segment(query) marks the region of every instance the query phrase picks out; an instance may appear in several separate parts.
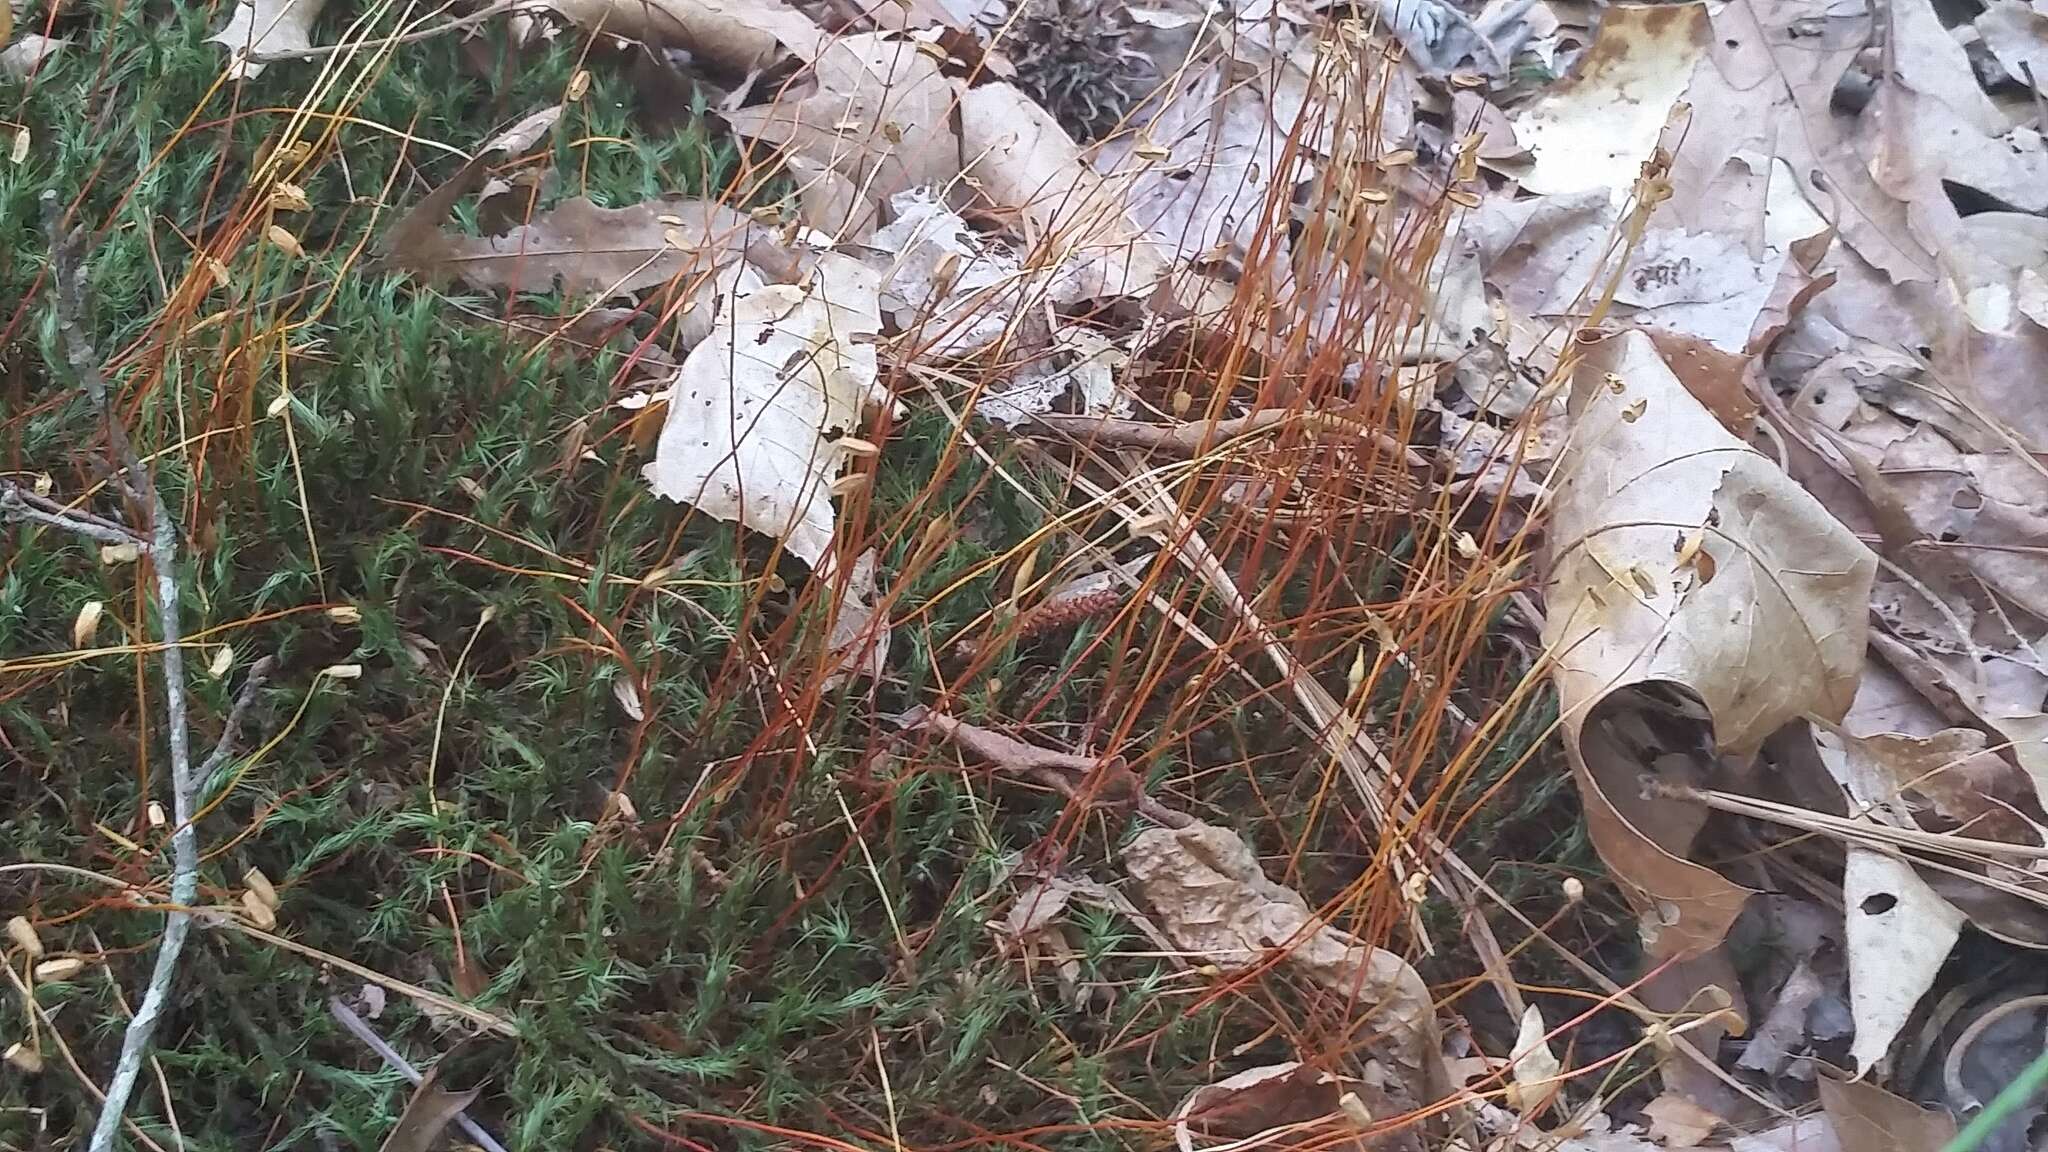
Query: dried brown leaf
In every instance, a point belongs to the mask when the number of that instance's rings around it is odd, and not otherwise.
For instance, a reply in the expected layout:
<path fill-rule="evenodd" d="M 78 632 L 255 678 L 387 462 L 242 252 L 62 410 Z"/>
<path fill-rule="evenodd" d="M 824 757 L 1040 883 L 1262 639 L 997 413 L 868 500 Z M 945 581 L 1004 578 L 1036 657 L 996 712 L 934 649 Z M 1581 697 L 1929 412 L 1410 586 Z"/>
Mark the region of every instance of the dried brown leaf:
<path fill-rule="evenodd" d="M 311 47 L 310 31 L 327 0 L 239 0 L 226 26 L 207 42 L 221 44 L 229 50 L 231 58 L 226 70 L 229 79 L 256 78 L 268 65 L 250 57 L 306 51 Z"/>
<path fill-rule="evenodd" d="M 1593 704 L 1619 686 L 1657 680 L 1685 685 L 1707 705 L 1719 748 L 1752 751 L 1778 726 L 1807 712 L 1838 719 L 1850 705 L 1861 669 L 1869 594 L 1877 567 L 1875 556 L 1766 458 L 1732 436 L 1677 382 L 1646 335 L 1626 331 L 1589 340 L 1573 379 L 1570 406 L 1574 432 L 1557 470 L 1546 639 L 1557 660 L 1556 676 L 1569 727 L 1578 727 Z M 1714 577 L 1675 564 L 1685 536 L 1702 532 L 1701 550 L 1714 557 Z M 1645 404 L 1636 419 L 1623 418 L 1639 401 Z"/>
<path fill-rule="evenodd" d="M 1233 972 L 1256 966 L 1278 951 L 1295 971 L 1370 1013 L 1380 1055 L 1395 1065 L 1399 1075 L 1415 1077 L 1417 1091 L 1437 1100 L 1448 1091 L 1430 992 L 1414 969 L 1396 954 L 1375 947 L 1318 919 L 1299 894 L 1267 879 L 1246 843 L 1228 829 L 1198 822 L 1179 829 L 1154 828 L 1140 833 L 1124 851 L 1125 863 L 1161 928 L 1177 945 Z"/>
<path fill-rule="evenodd" d="M 866 33 L 834 39 L 818 54 L 809 71 L 811 86 L 801 97 L 786 96 L 769 105 L 727 111 L 723 116 L 737 133 L 783 148 L 843 177 L 862 199 L 880 204 L 909 189 L 948 185 L 961 171 L 961 152 L 950 123 L 955 92 L 936 62 L 916 41 L 883 33 Z M 827 218 L 805 221 L 822 229 L 844 229 L 848 220 Z"/>
<path fill-rule="evenodd" d="M 404 1110 L 379 1148 L 381 1152 L 427 1152 L 434 1147 L 443 1130 L 480 1095 L 480 1087 L 452 1093 L 439 1086 L 440 1066 L 436 1065 L 416 1087 Z"/>
<path fill-rule="evenodd" d="M 1136 295 L 1150 290 L 1166 273 L 1167 257 L 1128 214 L 1128 178 L 1103 177 L 1086 165 L 1076 144 L 1049 114 L 1013 85 L 997 83 L 972 87 L 959 97 L 961 159 L 981 194 L 998 207 L 1018 211 L 1036 258 L 1067 267 L 1077 282 L 1077 297 Z"/>
<path fill-rule="evenodd" d="M 1650 1119 L 1650 1137 L 1668 1148 L 1685 1149 L 1699 1147 L 1723 1122 L 1721 1117 L 1684 1098 L 1666 1093 L 1643 1107 L 1644 1115 Z"/>
<path fill-rule="evenodd" d="M 1286 1132 L 1288 1145 L 1310 1146 L 1335 1152 L 1422 1152 L 1421 1134 L 1411 1125 L 1369 1137 L 1358 1130 L 1364 1125 L 1395 1118 L 1412 1107 L 1395 1088 L 1363 1078 L 1341 1077 L 1293 1061 L 1248 1069 L 1192 1091 L 1174 1112 L 1174 1139 L 1180 1152 L 1196 1152 L 1257 1146 L 1262 1133 Z"/>
<path fill-rule="evenodd" d="M 1838 717 L 1850 706 L 1861 664 L 1875 556 L 1774 465 L 1725 430 L 1675 379 L 1646 334 L 1626 332 L 1591 340 L 1572 380 L 1570 442 L 1556 470 L 1545 637 L 1565 719 L 1567 753 L 1574 762 L 1596 846 L 1637 906 L 1651 953 L 1662 957 L 1699 955 L 1717 946 L 1747 892 L 1684 859 L 1701 814 L 1691 807 L 1642 795 L 1632 778 L 1645 770 L 1664 776 L 1699 761 L 1709 719 L 1713 746 L 1749 752 L 1785 722 L 1809 713 Z M 1706 705 L 1703 718 L 1643 716 L 1634 687 L 1677 684 Z"/>
<path fill-rule="evenodd" d="M 563 17 L 587 28 L 682 48 L 729 71 L 742 74 L 767 67 L 781 57 L 792 54 L 804 61 L 816 60 L 828 43 L 828 37 L 812 20 L 780 0 L 549 0 L 549 6 Z"/>
<path fill-rule="evenodd" d="M 1822 1074 L 1817 1080 L 1820 1102 L 1834 1126 L 1841 1148 L 1858 1152 L 1942 1152 L 1958 1133 L 1954 1119 L 1943 1110 L 1925 1109 L 1867 1081 L 1841 1081 Z"/>
<path fill-rule="evenodd" d="M 737 257 L 746 245 L 750 219 L 722 205 L 702 200 L 673 199 L 649 201 L 618 209 L 601 208 L 581 196 L 566 201 L 500 237 L 471 237 L 447 231 L 429 232 L 389 251 L 394 263 L 423 274 L 452 277 L 478 287 L 509 290 L 544 290 L 556 286 L 577 298 L 608 298 L 640 291 L 694 273 L 707 273 Z"/>

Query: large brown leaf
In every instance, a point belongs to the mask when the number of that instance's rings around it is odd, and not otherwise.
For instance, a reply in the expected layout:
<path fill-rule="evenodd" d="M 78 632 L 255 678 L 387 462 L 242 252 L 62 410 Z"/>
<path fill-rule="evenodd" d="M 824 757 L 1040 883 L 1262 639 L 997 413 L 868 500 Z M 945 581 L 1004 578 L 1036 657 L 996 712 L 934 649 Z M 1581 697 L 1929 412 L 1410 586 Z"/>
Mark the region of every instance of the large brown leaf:
<path fill-rule="evenodd" d="M 1780 725 L 1806 714 L 1839 718 L 1855 696 L 1876 557 L 1776 466 L 1727 432 L 1674 377 L 1646 334 L 1622 331 L 1584 340 L 1570 398 L 1571 438 L 1555 472 L 1545 638 L 1560 699 L 1568 753 L 1575 764 L 1595 843 L 1642 913 L 1646 942 L 1659 957 L 1698 956 L 1719 944 L 1746 891 L 1683 859 L 1699 824 L 1698 810 L 1644 795 L 1634 781 L 1643 772 L 1693 784 L 1713 761 L 1703 733 L 1686 731 L 1710 719 L 1712 745 L 1722 751 L 1753 752 Z M 1705 704 L 1704 718 L 1689 718 L 1684 704 L 1661 711 L 1649 706 L 1673 685 Z"/>

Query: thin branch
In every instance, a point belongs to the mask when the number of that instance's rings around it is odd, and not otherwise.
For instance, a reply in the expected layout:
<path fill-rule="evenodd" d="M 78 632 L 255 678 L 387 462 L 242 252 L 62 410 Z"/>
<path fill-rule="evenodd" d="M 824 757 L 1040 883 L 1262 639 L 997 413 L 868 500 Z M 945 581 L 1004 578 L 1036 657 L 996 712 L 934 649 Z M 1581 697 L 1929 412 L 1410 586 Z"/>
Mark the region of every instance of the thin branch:
<path fill-rule="evenodd" d="M 179 611 L 181 592 L 176 576 L 178 529 L 166 503 L 143 465 L 115 411 L 99 356 L 86 330 L 84 231 L 63 231 L 61 202 L 53 190 L 40 197 L 50 245 L 58 333 L 67 362 L 102 423 L 115 461 L 117 483 L 147 511 L 151 522 L 147 548 L 152 566 L 162 654 L 168 746 L 176 826 L 172 840 L 171 904 L 157 956 L 144 994 L 123 1035 L 120 1054 L 90 1141 L 89 1152 L 107 1152 L 114 1144 L 153 1035 L 165 1007 L 192 921 L 188 910 L 198 895 L 199 853 L 193 815 L 196 784 L 190 752 L 189 723 Z M 96 537 L 74 515 L 65 526 Z"/>
<path fill-rule="evenodd" d="M 37 523 L 110 545 L 131 545 L 147 551 L 149 542 L 126 528 L 82 511 L 67 509 L 41 498 L 11 481 L 0 481 L 0 521 L 15 521 Z"/>

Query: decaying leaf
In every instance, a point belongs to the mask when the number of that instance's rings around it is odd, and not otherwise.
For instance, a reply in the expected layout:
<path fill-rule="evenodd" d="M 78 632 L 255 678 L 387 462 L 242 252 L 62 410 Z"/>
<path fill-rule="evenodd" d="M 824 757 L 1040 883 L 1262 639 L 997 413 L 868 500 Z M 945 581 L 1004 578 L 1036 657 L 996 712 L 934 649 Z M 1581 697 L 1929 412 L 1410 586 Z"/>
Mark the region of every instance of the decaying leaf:
<path fill-rule="evenodd" d="M 1710 738 L 1713 749 L 1754 750 L 1779 726 L 1804 714 L 1840 717 L 1854 697 L 1876 557 L 1774 465 L 1730 434 L 1678 383 L 1646 335 L 1628 332 L 1592 340 L 1574 374 L 1570 404 L 1572 435 L 1552 478 L 1557 487 L 1549 545 L 1552 561 L 1544 639 L 1552 656 L 1566 734 L 1595 844 L 1637 905 L 1653 956 L 1696 956 L 1716 946 L 1742 904 L 1744 889 L 1682 859 L 1701 814 L 1691 808 L 1642 796 L 1630 783 L 1639 772 L 1669 773 L 1712 753 L 1688 744 Z M 1690 722 L 1682 700 L 1662 719 L 1631 719 L 1642 711 L 1621 689 L 1676 684 L 1705 704 L 1704 715 Z"/>
<path fill-rule="evenodd" d="M 1390 1120 L 1407 1110 L 1400 1093 L 1372 1080 L 1337 1076 L 1293 1061 L 1248 1069 L 1192 1091 L 1174 1112 L 1174 1139 L 1180 1152 L 1206 1152 L 1262 1146 L 1270 1139 L 1275 1146 L 1307 1146 L 1339 1152 L 1421 1152 L 1421 1134 L 1412 1125 L 1370 1135 L 1360 1130 L 1378 1120 Z"/>
<path fill-rule="evenodd" d="M 1124 861 L 1161 928 L 1179 946 L 1233 972 L 1260 964 L 1277 952 L 1302 975 L 1348 1001 L 1371 1020 L 1379 1055 L 1394 1064 L 1398 1075 L 1417 1077 L 1416 1088 L 1433 1100 L 1448 1092 L 1431 997 L 1416 971 L 1396 955 L 1320 921 L 1298 893 L 1267 880 L 1250 848 L 1230 830 L 1198 822 L 1182 829 L 1151 829 L 1139 834 L 1124 851 Z"/>
<path fill-rule="evenodd" d="M 817 59 L 829 39 L 814 22 L 780 0 L 549 0 L 548 6 L 568 20 L 591 29 L 684 49 L 740 75 L 767 67 L 779 57 L 792 54 L 804 61 Z"/>
<path fill-rule="evenodd" d="M 1921 1107 L 1865 1080 L 1838 1080 L 1824 1074 L 1817 1079 L 1820 1101 L 1833 1125 L 1840 1147 L 1846 1152 L 1943 1152 L 1958 1134 L 1954 1119 L 1945 1112 Z"/>
<path fill-rule="evenodd" d="M 207 42 L 222 44 L 231 52 L 226 74 L 232 79 L 254 78 L 261 75 L 267 64 L 256 57 L 305 51 L 311 48 L 311 29 L 327 0 L 238 0 L 227 25 Z"/>
<path fill-rule="evenodd" d="M 1885 1055 L 1922 995 L 1928 990 L 1959 935 L 1963 916 L 1925 883 L 1908 863 L 1894 857 L 1853 845 L 1849 846 L 1843 883 L 1851 1004 L 1857 1027 L 1851 1053 L 1860 1071 L 1866 1071 Z"/>
<path fill-rule="evenodd" d="M 475 1101 L 482 1091 L 479 1087 L 452 1093 L 439 1085 L 440 1066 L 436 1065 L 416 1087 L 404 1110 L 379 1148 L 379 1152 L 429 1152 L 449 1124 Z"/>
<path fill-rule="evenodd" d="M 1723 1122 L 1722 1118 L 1683 1097 L 1667 1093 L 1653 1100 L 1642 1109 L 1649 1120 L 1651 1137 L 1667 1148 L 1686 1149 L 1699 1147 Z"/>
<path fill-rule="evenodd" d="M 1515 123 L 1515 134 L 1534 158 L 1534 167 L 1521 179 L 1524 187 L 1536 193 L 1574 193 L 1595 190 L 1620 197 L 1633 185 L 1638 171 L 1655 147 L 1674 103 L 1681 98 L 1694 65 L 1703 52 L 1708 25 L 1705 5 L 1617 5 L 1611 6 L 1601 20 L 1596 40 L 1564 83 L 1541 96 Z"/>
<path fill-rule="evenodd" d="M 569 199 L 500 237 L 471 237 L 443 230 L 414 238 L 414 244 L 393 247 L 389 256 L 401 266 L 430 275 L 449 276 L 481 288 L 544 291 L 557 287 L 577 298 L 608 298 L 636 292 L 694 273 L 707 273 L 736 257 L 746 247 L 750 218 L 714 202 L 680 199 L 648 201 L 618 209 L 600 208 L 585 197 Z"/>
<path fill-rule="evenodd" d="M 655 459 L 643 473 L 656 494 L 783 540 L 791 553 L 816 569 L 831 546 L 834 520 L 830 487 L 850 455 L 840 437 L 859 428 L 863 406 L 873 398 L 877 372 L 874 339 L 879 332 L 879 274 L 840 253 L 819 253 L 815 270 L 800 284 L 765 283 L 748 269 L 722 305 L 712 335 L 692 350 L 675 377 Z"/>
<path fill-rule="evenodd" d="M 1546 642 L 1557 657 L 1556 679 L 1566 713 L 1580 715 L 1617 686 L 1656 680 L 1684 685 L 1705 702 L 1720 749 L 1753 750 L 1782 723 L 1809 713 L 1837 719 L 1848 710 L 1862 665 L 1867 605 L 1876 570 L 1876 557 L 1770 461 L 1727 433 L 1672 376 L 1647 335 L 1624 333 L 1592 340 L 1573 378 L 1571 438 L 1558 468 Z M 1693 532 L 1714 561 L 1712 573 L 1676 562 Z"/>

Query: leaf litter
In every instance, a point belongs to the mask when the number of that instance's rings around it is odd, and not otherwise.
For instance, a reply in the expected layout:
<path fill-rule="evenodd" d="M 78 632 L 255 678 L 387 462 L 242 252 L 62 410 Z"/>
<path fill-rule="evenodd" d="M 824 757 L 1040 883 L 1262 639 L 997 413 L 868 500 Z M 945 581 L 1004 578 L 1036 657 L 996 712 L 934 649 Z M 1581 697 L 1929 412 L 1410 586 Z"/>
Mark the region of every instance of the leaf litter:
<path fill-rule="evenodd" d="M 1141 24 L 1184 30 L 1174 79 L 1106 141 L 1083 145 L 1016 85 L 959 70 L 944 35 L 989 36 L 975 17 L 917 8 L 880 30 L 826 37 L 802 12 L 775 4 L 555 5 L 575 23 L 688 47 L 738 71 L 793 73 L 780 95 L 720 109 L 724 123 L 795 182 L 779 218 L 706 201 L 560 202 L 496 237 L 441 230 L 456 190 L 400 261 L 477 287 L 632 300 L 689 278 L 702 334 L 672 376 L 648 484 L 659 495 L 772 538 L 840 591 L 826 648 L 839 677 L 886 678 L 892 661 L 871 550 L 845 561 L 834 510 L 875 457 L 855 451 L 901 365 L 971 365 L 987 375 L 974 414 L 1013 435 L 1047 412 L 1126 421 L 1139 411 L 1127 380 L 1162 333 L 1217 326 L 1250 282 L 1270 312 L 1241 331 L 1338 348 L 1353 336 L 1337 313 L 1289 314 L 1290 290 L 1338 300 L 1350 282 L 1400 287 L 1431 335 L 1399 353 L 1436 385 L 1408 396 L 1438 430 L 1441 482 L 1514 510 L 1542 539 L 1542 644 L 1590 837 L 1631 905 L 1655 976 L 1643 994 L 1691 1014 L 1710 1060 L 1731 1040 L 1718 1088 L 1822 1112 L 1763 1132 L 1741 1098 L 1708 1099 L 1696 1067 L 1664 1054 L 1665 1094 L 1617 1121 L 1581 1092 L 1532 1004 L 1502 1068 L 1521 1101 L 1550 1090 L 1571 1104 L 1556 1147 L 1767 1147 L 1782 1139 L 1931 1151 L 1954 1124 L 1914 1105 L 1913 1034 L 1971 930 L 2030 947 L 2019 906 L 2048 904 L 2038 866 L 2048 782 L 2048 603 L 2038 577 L 2048 425 L 2024 385 L 2048 365 L 2041 108 L 2011 91 L 2041 85 L 2048 15 L 2016 0 L 1996 0 L 1960 24 L 1922 0 L 1853 13 L 1808 0 L 1578 9 L 1540 0 L 1505 15 L 1390 14 L 1412 58 L 1384 69 L 1370 120 L 1335 60 L 1369 43 L 1361 27 L 1281 3 Z M 1336 927 L 1267 875 L 1237 832 L 1153 807 L 1123 858 L 1154 932 L 1226 973 L 1283 968 L 1363 1020 L 1377 1071 L 1360 1081 L 1295 1061 L 1242 1069 L 1189 1096 L 1175 1119 L 1184 1149 L 1222 1133 L 1199 1114 L 1239 1096 L 1248 1134 L 1353 1125 L 1454 1097 L 1431 995 L 1407 960 Z M 1806 949 L 1746 1005 L 1725 938 L 1787 874 L 1839 901 L 1839 966 Z M 1077 794 L 1102 772 L 933 712 L 899 719 Z M 1011 910 L 1009 937 L 1053 944 L 1073 889 L 1042 879 Z M 1557 84 L 1452 75 L 1447 59 L 1496 63 L 1517 52 L 1571 68 Z M 1450 190 L 1462 197 L 1421 267 L 1397 270 L 1382 241 L 1431 220 Z M 1728 848 L 1735 828 L 1753 845 L 1817 833 L 1835 855 L 1822 869 Z M 1321 237 L 1337 178 L 1360 211 Z M 1843 979 L 1854 1034 L 1821 1023 Z M 1967 55 L 1974 42 L 2004 77 L 1987 92 Z M 1811 1073 L 1825 1055 L 1860 1079 Z"/>

